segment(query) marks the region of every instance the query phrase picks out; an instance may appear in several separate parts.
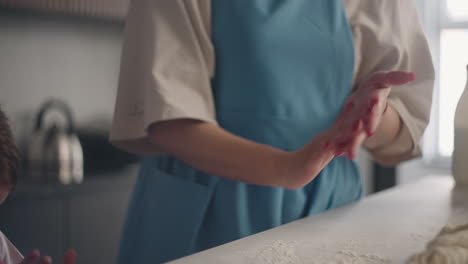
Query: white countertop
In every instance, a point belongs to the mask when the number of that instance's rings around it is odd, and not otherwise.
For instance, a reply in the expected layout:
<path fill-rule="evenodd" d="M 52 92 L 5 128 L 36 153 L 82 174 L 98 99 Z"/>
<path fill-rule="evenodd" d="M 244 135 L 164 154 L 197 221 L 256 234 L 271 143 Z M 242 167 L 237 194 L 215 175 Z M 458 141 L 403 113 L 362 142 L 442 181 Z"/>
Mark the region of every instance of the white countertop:
<path fill-rule="evenodd" d="M 356 203 L 297 221 L 211 249 L 171 262 L 173 264 L 208 264 L 213 263 L 220 264 L 243 263 L 268 264 L 361 263 L 403 263 L 411 255 L 422 250 L 427 242 L 433 238 L 445 224 L 462 224 L 468 222 L 468 198 L 461 199 L 458 192 L 452 192 L 454 183 L 451 176 L 434 176 L 418 182 L 394 188 L 366 198 Z"/>

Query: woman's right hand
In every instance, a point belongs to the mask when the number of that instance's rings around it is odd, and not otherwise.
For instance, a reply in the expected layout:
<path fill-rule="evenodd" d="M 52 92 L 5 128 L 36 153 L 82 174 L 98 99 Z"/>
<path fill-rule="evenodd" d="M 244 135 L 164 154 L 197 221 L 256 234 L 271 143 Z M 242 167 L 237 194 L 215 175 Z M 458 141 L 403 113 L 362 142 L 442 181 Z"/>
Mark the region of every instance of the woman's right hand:
<path fill-rule="evenodd" d="M 335 128 L 326 131 L 314 137 L 307 145 L 300 149 L 287 154 L 287 158 L 282 159 L 285 165 L 281 166 L 284 169 L 281 173 L 283 180 L 283 187 L 290 189 L 297 189 L 303 187 L 314 179 L 322 170 L 336 155 L 336 150 L 332 143 Z"/>
<path fill-rule="evenodd" d="M 305 147 L 293 152 L 289 152 L 267 145 L 254 142 L 233 134 L 216 125 L 201 121 L 184 119 L 165 121 L 153 124 L 149 128 L 149 140 L 156 148 L 176 157 L 196 168 L 210 174 L 227 179 L 259 185 L 297 189 L 312 181 L 318 174 L 337 154 L 336 139 L 342 136 L 350 135 L 350 127 L 347 116 L 339 117 L 330 129 L 314 137 Z"/>
<path fill-rule="evenodd" d="M 295 189 L 300 188 L 311 182 L 334 158 L 344 155 L 351 142 L 361 133 L 364 128 L 364 124 L 362 120 L 353 121 L 349 116 L 347 110 L 343 110 L 329 129 L 317 135 L 306 145 L 302 148 L 289 154 L 289 158 L 285 160 L 287 165 L 283 167 L 287 170 L 283 172 L 286 189 Z"/>
<path fill-rule="evenodd" d="M 295 189 L 303 187 L 314 179 L 335 157 L 344 155 L 346 149 L 351 141 L 361 133 L 364 126 L 363 121 L 358 121 L 353 124 L 349 122 L 347 114 L 343 112 L 335 121 L 331 127 L 322 133 L 315 136 L 309 143 L 299 150 L 289 153 L 289 157 L 285 160 L 287 165 L 283 167 L 287 170 L 283 172 L 285 178 L 285 186 L 289 189 Z M 343 141 L 344 138 L 348 140 Z"/>

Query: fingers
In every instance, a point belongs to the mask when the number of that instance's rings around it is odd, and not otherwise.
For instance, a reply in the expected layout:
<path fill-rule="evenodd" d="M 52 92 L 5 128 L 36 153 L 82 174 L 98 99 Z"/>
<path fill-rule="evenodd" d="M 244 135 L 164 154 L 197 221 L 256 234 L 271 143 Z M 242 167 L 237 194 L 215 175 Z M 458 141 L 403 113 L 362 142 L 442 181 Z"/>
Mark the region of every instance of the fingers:
<path fill-rule="evenodd" d="M 39 250 L 35 249 L 28 254 L 20 264 L 33 264 L 39 259 L 40 255 L 40 254 Z"/>
<path fill-rule="evenodd" d="M 347 154 L 347 158 L 351 160 L 353 160 L 357 157 L 357 153 L 360 147 L 364 141 L 366 137 L 366 134 L 364 130 L 364 123 L 363 121 L 359 119 L 354 121 L 352 126 L 351 137 L 347 142 L 344 149 L 339 153 L 337 154 L 342 155 Z"/>
<path fill-rule="evenodd" d="M 363 144 L 367 137 L 366 133 L 362 133 L 362 132 L 357 135 L 357 136 L 353 138 L 353 140 L 350 145 L 348 152 L 348 156 L 347 156 L 349 160 L 353 160 L 357 158 L 358 153 L 359 149 L 362 145 Z"/>
<path fill-rule="evenodd" d="M 359 149 L 366 139 L 374 135 L 383 115 L 386 111 L 388 106 L 387 98 L 391 89 L 385 89 L 394 86 L 399 86 L 415 80 L 415 75 L 413 72 L 397 71 L 391 71 L 389 72 L 379 72 L 375 73 L 364 83 L 362 87 L 352 94 L 345 103 L 342 111 L 335 121 L 332 131 L 333 139 L 331 143 L 334 149 L 335 156 L 338 157 L 347 154 L 349 159 L 355 159 Z M 354 119 L 358 119 L 363 121 L 357 121 L 353 124 L 349 123 Z M 352 126 L 351 133 L 348 129 Z"/>
<path fill-rule="evenodd" d="M 46 256 L 42 258 L 40 262 L 40 264 L 52 264 L 52 258 L 50 256 Z"/>
<path fill-rule="evenodd" d="M 368 136 L 370 137 L 374 135 L 375 131 L 377 128 L 379 119 L 378 116 L 379 114 L 374 110 L 373 112 L 369 113 L 365 119 L 365 129 Z"/>
<path fill-rule="evenodd" d="M 76 259 L 77 255 L 75 250 L 68 250 L 65 254 L 63 259 L 62 264 L 76 264 Z"/>
<path fill-rule="evenodd" d="M 376 106 L 380 103 L 380 101 L 378 97 L 374 97 L 370 99 L 367 106 L 367 112 L 366 114 L 368 115 L 374 113 L 375 111 Z"/>
<path fill-rule="evenodd" d="M 416 77 L 414 72 L 396 71 L 391 71 L 389 72 L 378 72 L 373 74 L 364 84 L 364 86 L 371 88 L 377 89 L 388 88 L 392 86 L 400 86 L 408 83 L 415 80 Z"/>
<path fill-rule="evenodd" d="M 358 120 L 353 122 L 347 121 L 337 125 L 337 126 L 332 129 L 330 134 L 332 135 L 329 140 L 324 146 L 324 149 L 326 149 L 335 157 L 339 157 L 345 155 L 347 152 L 355 134 L 357 134 L 357 130 L 362 130 L 362 121 Z"/>
<path fill-rule="evenodd" d="M 364 119 L 364 124 L 366 132 L 368 137 L 372 137 L 375 133 L 382 119 L 388 108 L 388 102 L 386 102 L 374 101 L 370 103 L 369 109 L 367 115 Z"/>
<path fill-rule="evenodd" d="M 349 144 L 351 143 L 348 143 L 352 141 L 348 140 L 340 143 L 337 143 L 335 149 L 335 157 L 340 157 L 345 155 Z"/>
<path fill-rule="evenodd" d="M 392 72 L 388 72 L 386 75 L 386 79 L 385 83 L 389 86 L 399 86 L 414 81 L 416 78 L 415 73 L 413 72 L 393 71 Z"/>
<path fill-rule="evenodd" d="M 347 159 L 354 160 L 357 156 L 359 149 L 367 138 L 364 121 L 360 119 L 348 124 L 350 126 L 337 128 L 333 134 L 342 134 L 329 141 L 324 145 L 324 149 L 328 149 L 331 150 L 335 157 L 339 157 L 347 155 Z"/>

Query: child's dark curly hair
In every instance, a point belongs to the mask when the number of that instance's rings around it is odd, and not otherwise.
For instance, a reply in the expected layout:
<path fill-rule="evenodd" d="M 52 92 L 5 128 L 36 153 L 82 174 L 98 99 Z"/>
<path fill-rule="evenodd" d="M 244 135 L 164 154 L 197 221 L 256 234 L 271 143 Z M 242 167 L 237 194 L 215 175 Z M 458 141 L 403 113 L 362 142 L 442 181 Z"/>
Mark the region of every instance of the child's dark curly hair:
<path fill-rule="evenodd" d="M 13 189 L 16 185 L 18 176 L 19 160 L 19 152 L 9 125 L 8 119 L 0 107 L 0 185 L 9 186 Z"/>

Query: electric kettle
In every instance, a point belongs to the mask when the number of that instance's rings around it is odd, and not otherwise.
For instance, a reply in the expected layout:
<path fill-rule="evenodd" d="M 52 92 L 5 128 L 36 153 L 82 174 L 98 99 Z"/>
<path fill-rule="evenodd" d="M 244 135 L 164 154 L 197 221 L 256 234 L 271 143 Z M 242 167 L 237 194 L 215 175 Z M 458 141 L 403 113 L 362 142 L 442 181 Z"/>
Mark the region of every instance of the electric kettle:
<path fill-rule="evenodd" d="M 66 103 L 60 100 L 52 99 L 45 102 L 41 107 L 37 115 L 33 132 L 28 144 L 26 156 L 26 163 L 27 173 L 31 181 L 43 183 L 59 183 L 63 184 L 80 183 L 83 181 L 83 153 L 81 145 L 78 138 L 75 133 L 72 111 Z M 45 124 L 46 117 L 53 111 L 60 113 L 66 121 L 66 125 L 60 124 L 56 121 L 48 125 Z"/>

